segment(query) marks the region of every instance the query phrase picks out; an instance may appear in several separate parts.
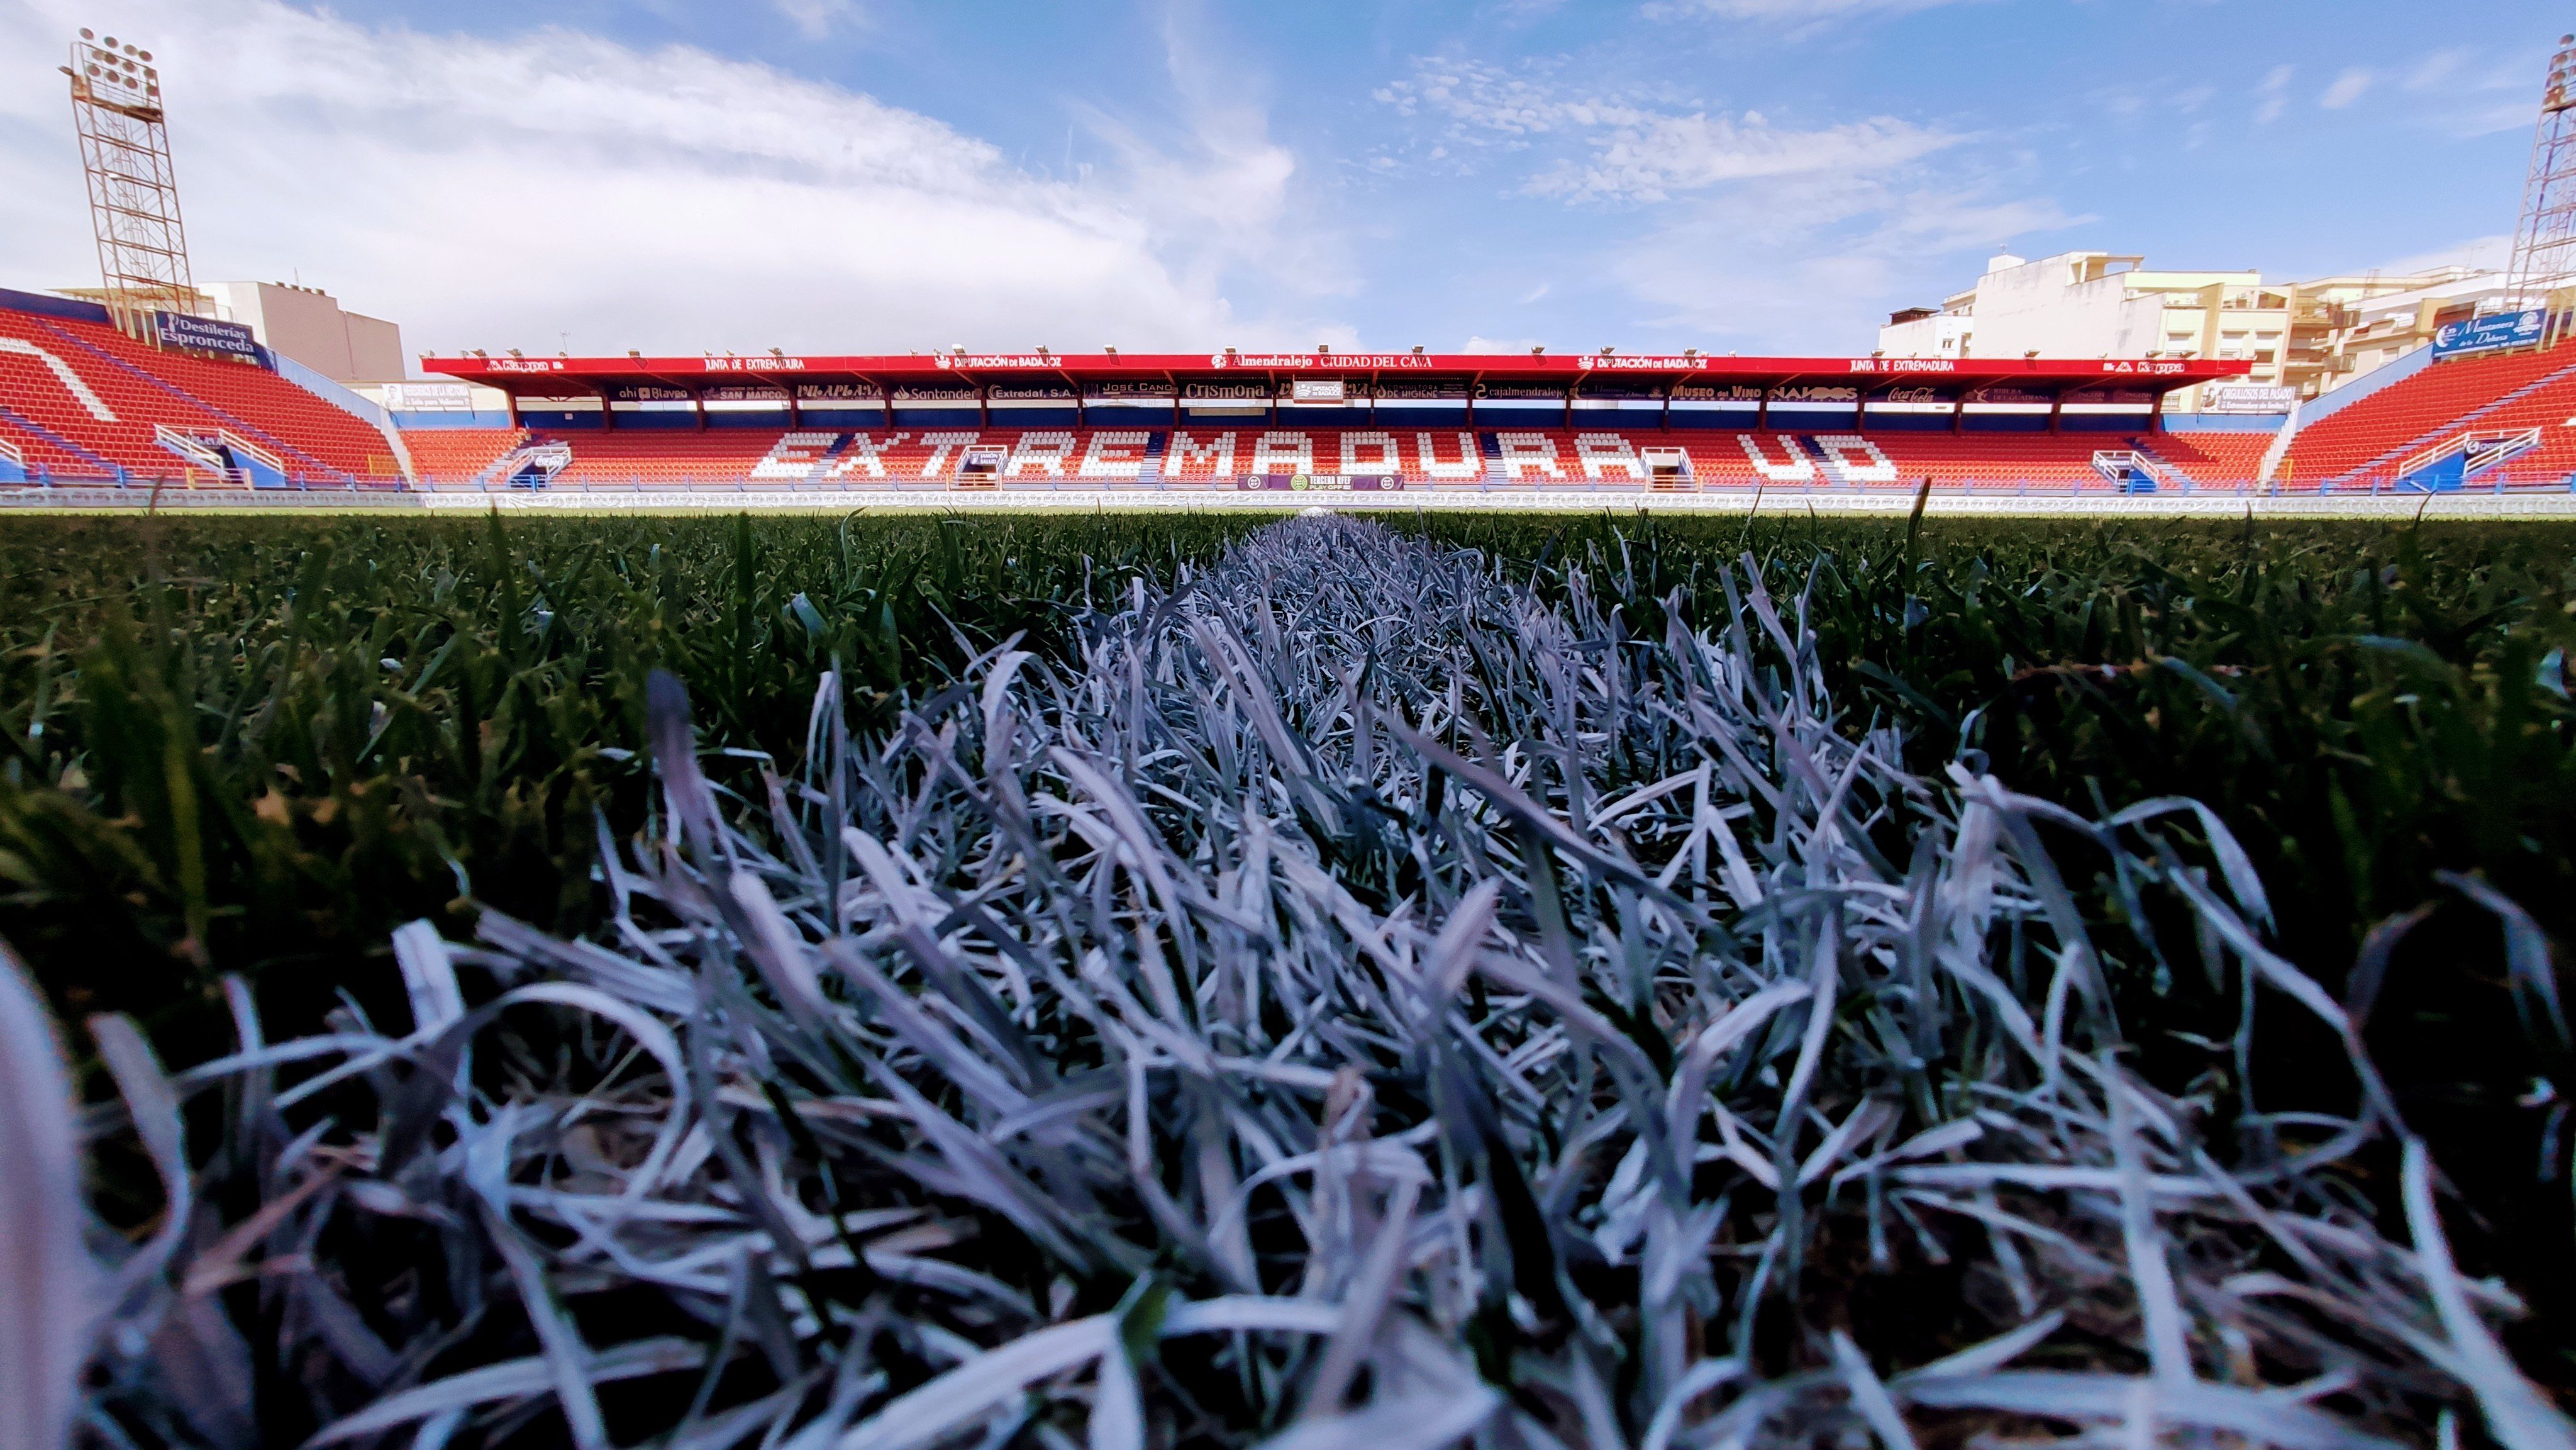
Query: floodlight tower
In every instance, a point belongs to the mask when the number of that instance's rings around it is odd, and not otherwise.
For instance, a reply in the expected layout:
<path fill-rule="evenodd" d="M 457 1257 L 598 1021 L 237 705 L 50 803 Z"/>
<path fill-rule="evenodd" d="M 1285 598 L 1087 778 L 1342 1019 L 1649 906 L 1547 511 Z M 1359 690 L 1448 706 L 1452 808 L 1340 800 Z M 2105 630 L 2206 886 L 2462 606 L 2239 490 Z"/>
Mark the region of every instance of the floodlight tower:
<path fill-rule="evenodd" d="M 2576 35 L 2563 35 L 2549 67 L 2508 275 L 2510 305 L 2522 308 L 2546 305 L 2553 291 L 2565 285 L 2576 269 Z"/>
<path fill-rule="evenodd" d="M 120 328 L 137 337 L 151 337 L 154 310 L 201 314 L 207 301 L 193 286 L 158 77 L 150 51 L 83 28 L 71 46 L 70 95 L 87 186 L 106 303 Z"/>

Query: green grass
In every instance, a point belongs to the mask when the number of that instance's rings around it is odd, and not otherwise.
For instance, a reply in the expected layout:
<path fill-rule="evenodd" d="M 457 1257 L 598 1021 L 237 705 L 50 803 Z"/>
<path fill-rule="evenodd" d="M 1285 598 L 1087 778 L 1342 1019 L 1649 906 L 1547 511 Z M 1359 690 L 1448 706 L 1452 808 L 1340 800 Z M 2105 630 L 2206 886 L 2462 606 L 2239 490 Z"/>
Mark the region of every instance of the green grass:
<path fill-rule="evenodd" d="M 310 1027 L 341 991 L 381 991 L 390 928 L 422 915 L 461 936 L 477 902 L 571 933 L 594 922 L 596 817 L 630 830 L 644 805 L 644 679 L 657 666 L 687 678 L 710 743 L 795 761 L 820 671 L 841 666 L 852 720 L 879 730 L 978 652 L 1016 633 L 1051 649 L 1083 603 L 1213 554 L 1258 519 L 315 521 L 10 519 L 0 535 L 0 926 L 65 1016 L 134 1011 L 181 1062 L 222 1044 L 221 974 L 249 975 L 282 1031 Z M 1856 727 L 1901 723 L 1917 770 L 1970 751 L 2016 788 L 2088 811 L 2167 794 L 2208 801 L 2242 840 L 2278 902 L 2283 950 L 2337 994 L 2375 927 L 2432 908 L 2382 960 L 2368 1037 L 2415 1123 L 2486 1220 L 2473 1267 L 2502 1268 L 2557 1327 L 2576 1304 L 2576 1235 L 2560 1119 L 2535 1080 L 2571 1083 L 2567 1048 L 2485 963 L 2502 960 L 2494 919 L 2442 884 L 2441 873 L 2474 873 L 2521 903 L 2556 941 L 2576 940 L 2576 727 L 2561 669 L 2576 629 L 2576 525 L 1903 521 L 1425 517 L 1409 527 L 1490 552 L 1553 589 L 1581 568 L 1639 632 L 1724 614 L 1699 592 L 1719 562 L 1751 549 L 1783 596 L 1805 590 Z M 2144 1067 L 2171 1077 L 2209 1060 L 2189 1038 L 2228 1036 L 2239 1005 L 2184 967 L 2119 984 Z M 2285 1023 L 2251 1073 L 2273 1110 L 2297 1098 L 2324 1049 Z M 761 790 L 756 760 L 734 757 L 721 783 Z"/>

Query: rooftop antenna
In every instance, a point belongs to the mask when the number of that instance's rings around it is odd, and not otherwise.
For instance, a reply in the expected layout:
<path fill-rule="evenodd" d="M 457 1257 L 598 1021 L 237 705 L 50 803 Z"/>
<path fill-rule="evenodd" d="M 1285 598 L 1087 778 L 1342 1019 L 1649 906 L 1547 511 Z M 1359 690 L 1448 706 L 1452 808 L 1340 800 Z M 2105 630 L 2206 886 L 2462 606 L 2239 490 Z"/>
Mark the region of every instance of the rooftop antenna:
<path fill-rule="evenodd" d="M 203 316 L 209 300 L 193 286 L 157 71 L 150 51 L 83 27 L 71 45 L 66 73 L 94 228 L 105 303 L 119 330 L 158 344 L 152 314 L 161 311 Z"/>
<path fill-rule="evenodd" d="M 2519 309 L 2548 305 L 2550 294 L 2576 272 L 2576 35 L 2562 35 L 2546 77 L 2531 159 L 2508 272 L 2507 305 Z M 2556 327 L 2547 330 L 2554 341 Z"/>

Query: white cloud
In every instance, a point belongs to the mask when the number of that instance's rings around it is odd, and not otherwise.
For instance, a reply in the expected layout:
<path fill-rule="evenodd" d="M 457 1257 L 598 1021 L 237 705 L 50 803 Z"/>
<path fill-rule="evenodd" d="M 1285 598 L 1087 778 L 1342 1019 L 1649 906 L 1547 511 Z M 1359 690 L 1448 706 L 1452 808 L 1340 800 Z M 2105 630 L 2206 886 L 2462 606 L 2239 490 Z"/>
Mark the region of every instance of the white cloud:
<path fill-rule="evenodd" d="M 1530 189 L 1539 194 L 1652 202 L 1722 183 L 1772 177 L 1835 172 L 1873 173 L 1903 165 L 1956 143 L 1962 138 L 1883 117 L 1812 131 L 1776 130 L 1763 124 L 1739 124 L 1725 116 L 1661 116 L 1613 130 L 1590 160 L 1566 163 L 1532 180 Z"/>
<path fill-rule="evenodd" d="M 1704 14 L 1724 19 L 1797 24 L 1810 23 L 1869 13 L 1903 13 L 1933 8 L 1960 0 L 1651 0 L 1644 12 L 1654 18 L 1678 18 Z"/>
<path fill-rule="evenodd" d="M 2277 120 L 2284 114 L 2287 106 L 2287 87 L 2294 73 L 2293 66 L 2285 64 L 2276 66 L 2270 70 L 2255 91 L 2258 102 L 2253 119 L 2258 124 L 2268 124 Z"/>
<path fill-rule="evenodd" d="M 1964 144 L 1976 138 L 1935 125 L 1882 116 L 1795 129 L 1757 112 L 1718 113 L 1693 98 L 1642 86 L 1604 92 L 1564 84 L 1567 63 L 1541 61 L 1512 70 L 1451 57 L 1418 61 L 1412 75 L 1380 92 L 1386 103 L 1430 126 L 1479 169 L 1518 168 L 1522 195 L 1635 204 L 1649 219 L 1589 264 L 1644 309 L 1631 320 L 1651 326 L 1821 348 L 1844 347 L 1873 328 L 1884 307 L 1954 290 L 1968 253 L 2075 222 L 2049 199 L 2001 195 L 1984 177 L 1985 158 Z"/>
<path fill-rule="evenodd" d="M 1491 339 L 1478 335 L 1469 337 L 1459 348 L 1460 353 L 1475 355 L 1525 354 L 1542 345 L 1537 338 Z"/>
<path fill-rule="evenodd" d="M 1414 76 L 1377 91 L 1381 100 L 1408 116 L 1426 111 L 1448 119 L 1447 138 L 1470 149 L 1541 152 L 1555 157 L 1523 183 L 1529 194 L 1588 200 L 1652 203 L 1731 182 L 1825 172 L 1873 174 L 1906 165 L 1965 138 L 1884 116 L 1807 131 L 1774 126 L 1758 111 L 1729 117 L 1642 90 L 1603 94 L 1563 87 L 1546 65 L 1513 72 L 1480 62 L 1447 59 L 1418 61 Z"/>
<path fill-rule="evenodd" d="M 2319 106 L 2331 110 L 2345 108 L 2357 101 L 2369 90 L 2374 80 L 2373 73 L 2367 69 L 2355 67 L 2342 71 L 2320 97 Z"/>
<path fill-rule="evenodd" d="M 1783 346 L 1832 351 L 1870 334 L 1892 306 L 1936 300 L 1974 271 L 1956 259 L 2020 236 L 2059 230 L 2083 222 L 2044 199 L 1996 197 L 1919 177 L 1906 185 L 1851 177 L 1808 176 L 1758 183 L 1719 202 L 1695 203 L 1612 259 L 1612 271 L 1631 294 L 1663 314 L 1649 320 L 1725 336 L 1763 338 Z"/>
<path fill-rule="evenodd" d="M 1210 226 L 1230 215 L 1276 217 L 1285 206 L 1294 161 L 1259 142 L 1254 117 L 1229 113 L 1178 158 L 1128 138 L 1119 175 L 1094 181 L 1044 181 L 1005 163 L 992 146 L 932 119 L 829 85 L 682 46 L 646 51 L 563 29 L 492 40 L 380 28 L 270 0 L 33 0 L 0 8 L 0 58 L 50 58 L 78 23 L 149 36 L 165 74 L 197 275 L 208 278 L 304 276 L 355 308 L 402 321 L 411 347 L 554 349 L 560 331 L 588 350 L 898 350 L 939 346 L 1200 346 L 1220 332 L 1253 345 L 1317 334 L 1316 321 L 1240 319 L 1223 286 L 1268 245 L 1247 229 Z M 94 268 L 65 104 L 51 85 L 0 84 L 0 277 L 37 287 L 84 282 Z"/>
<path fill-rule="evenodd" d="M 773 7 L 808 39 L 820 40 L 847 26 L 865 23 L 867 16 L 857 0 L 771 0 Z"/>

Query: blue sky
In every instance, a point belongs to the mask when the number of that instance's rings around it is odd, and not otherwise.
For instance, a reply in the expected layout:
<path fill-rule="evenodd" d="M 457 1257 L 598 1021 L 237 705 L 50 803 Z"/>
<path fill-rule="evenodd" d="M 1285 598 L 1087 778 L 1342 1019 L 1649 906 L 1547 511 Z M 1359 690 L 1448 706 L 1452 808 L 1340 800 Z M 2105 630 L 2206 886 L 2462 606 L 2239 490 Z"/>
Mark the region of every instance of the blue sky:
<path fill-rule="evenodd" d="M 2538 81 L 2566 8 L 2527 0 L 2431 5 L 2372 0 L 1556 0 L 1401 4 L 930 0 L 346 1 L 326 10 L 259 0 L 0 0 L 0 71 L 0 133 L 0 286 L 74 285 L 94 271 L 58 76 L 61 44 L 77 24 L 121 26 L 161 55 L 199 276 L 299 278 L 403 324 L 413 346 L 643 351 L 1278 346 L 1865 351 L 1884 312 L 1964 286 L 1999 244 L 2030 256 L 2080 247 L 2146 254 L 2153 266 L 2255 267 L 2285 277 L 2499 255 L 2518 199 Z"/>

